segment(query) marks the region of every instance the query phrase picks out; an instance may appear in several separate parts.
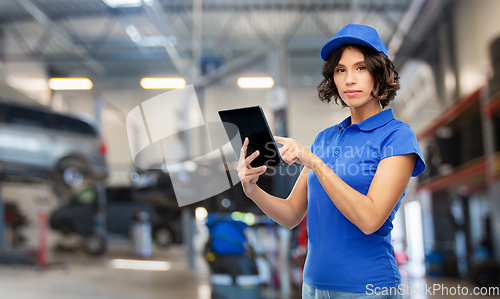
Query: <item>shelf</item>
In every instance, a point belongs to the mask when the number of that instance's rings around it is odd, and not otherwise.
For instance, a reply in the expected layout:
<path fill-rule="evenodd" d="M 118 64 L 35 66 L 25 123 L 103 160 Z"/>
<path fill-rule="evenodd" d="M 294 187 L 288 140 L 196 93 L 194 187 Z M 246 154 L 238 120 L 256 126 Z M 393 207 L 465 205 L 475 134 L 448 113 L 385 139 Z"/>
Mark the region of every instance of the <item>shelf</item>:
<path fill-rule="evenodd" d="M 417 135 L 417 140 L 421 141 L 431 136 L 440 128 L 446 125 L 452 121 L 460 115 L 481 98 L 483 88 L 482 86 L 458 102 L 447 111 L 438 118 L 427 128 Z"/>
<path fill-rule="evenodd" d="M 475 191 L 484 190 L 487 186 L 487 175 L 488 167 L 487 162 L 484 156 L 482 156 L 457 167 L 451 174 L 445 175 L 437 175 L 425 181 L 419 183 L 416 189 L 417 192 L 424 190 L 435 191 L 444 189 L 452 186 L 461 188 L 460 193 L 470 194 Z M 496 180 L 500 179 L 500 151 L 494 154 L 494 171 L 492 180 Z"/>
<path fill-rule="evenodd" d="M 492 117 L 496 112 L 500 111 L 500 92 L 498 92 L 486 103 L 483 109 L 484 109 L 484 113 L 489 117 Z"/>
<path fill-rule="evenodd" d="M 459 193 L 467 194 L 487 188 L 487 179 L 488 165 L 484 155 L 457 167 L 451 174 L 445 175 L 437 175 L 425 181 L 419 183 L 416 191 L 427 190 L 431 192 L 451 187 L 458 188 Z M 440 128 L 447 125 L 461 115 L 474 104 L 480 100 L 483 93 L 484 88 L 481 86 L 473 92 L 459 101 L 424 130 L 416 138 L 420 141 L 433 135 Z M 483 105 L 482 110 L 486 117 L 491 117 L 496 113 L 500 111 L 500 91 L 493 96 Z M 500 179 L 500 152 L 496 152 L 495 156 L 493 180 Z"/>
<path fill-rule="evenodd" d="M 428 190 L 432 192 L 435 191 L 444 189 L 451 186 L 458 185 L 467 181 L 475 178 L 479 176 L 485 176 L 487 169 L 487 165 L 486 161 L 483 156 L 464 164 L 460 166 L 456 169 L 450 174 L 446 175 L 437 175 L 426 181 L 422 182 L 417 186 L 416 191 Z"/>

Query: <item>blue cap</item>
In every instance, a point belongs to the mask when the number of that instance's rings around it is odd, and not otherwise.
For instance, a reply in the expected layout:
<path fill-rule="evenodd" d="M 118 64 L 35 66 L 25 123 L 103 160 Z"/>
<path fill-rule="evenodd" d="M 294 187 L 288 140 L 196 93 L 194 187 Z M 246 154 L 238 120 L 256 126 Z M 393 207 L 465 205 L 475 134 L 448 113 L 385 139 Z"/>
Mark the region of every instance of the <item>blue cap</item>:
<path fill-rule="evenodd" d="M 373 28 L 369 26 L 363 25 L 353 24 L 349 24 L 336 33 L 331 40 L 324 44 L 320 51 L 320 55 L 324 62 L 333 52 L 335 50 L 346 44 L 353 44 L 366 46 L 372 48 L 388 57 L 387 51 L 386 47 L 383 42 L 380 38 L 377 31 Z"/>

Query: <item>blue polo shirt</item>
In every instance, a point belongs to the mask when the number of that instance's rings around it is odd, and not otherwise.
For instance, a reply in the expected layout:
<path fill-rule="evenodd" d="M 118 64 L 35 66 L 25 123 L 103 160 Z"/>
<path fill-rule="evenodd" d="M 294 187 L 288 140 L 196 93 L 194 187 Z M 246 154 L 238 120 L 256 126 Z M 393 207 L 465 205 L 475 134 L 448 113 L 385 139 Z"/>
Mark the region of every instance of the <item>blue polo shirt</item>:
<path fill-rule="evenodd" d="M 366 235 L 339 211 L 322 186 L 316 174 L 310 170 L 307 181 L 308 191 L 307 225 L 308 238 L 308 253 L 306 259 L 303 278 L 306 283 L 318 289 L 322 289 L 361 293 L 369 292 L 377 287 L 382 288 L 397 287 L 402 282 L 391 243 L 392 222 L 405 194 L 402 195 L 396 206 L 384 224 L 374 234 Z M 392 109 L 386 109 L 359 123 L 351 125 L 351 115 L 340 123 L 320 132 L 316 137 L 311 147 L 311 151 L 320 158 L 346 183 L 363 195 L 367 194 L 379 162 L 386 157 L 411 153 L 416 153 L 418 157 L 411 176 L 416 177 L 424 171 L 426 166 L 414 132 L 408 124 L 394 118 Z"/>

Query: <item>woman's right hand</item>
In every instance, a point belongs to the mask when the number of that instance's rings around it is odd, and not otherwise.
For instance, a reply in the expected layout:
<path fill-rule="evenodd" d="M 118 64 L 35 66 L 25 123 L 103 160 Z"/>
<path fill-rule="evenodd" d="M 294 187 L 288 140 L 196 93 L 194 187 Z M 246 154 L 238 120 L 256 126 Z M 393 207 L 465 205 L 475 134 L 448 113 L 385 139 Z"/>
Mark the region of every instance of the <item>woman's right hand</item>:
<path fill-rule="evenodd" d="M 250 166 L 250 163 L 259 155 L 259 151 L 255 151 L 251 156 L 246 157 L 249 140 L 248 137 L 246 137 L 240 152 L 239 164 L 237 168 L 239 178 L 241 182 L 243 189 L 244 193 L 248 196 L 255 191 L 257 187 L 256 183 L 261 175 L 266 172 L 267 166 L 254 167 L 256 168 Z"/>

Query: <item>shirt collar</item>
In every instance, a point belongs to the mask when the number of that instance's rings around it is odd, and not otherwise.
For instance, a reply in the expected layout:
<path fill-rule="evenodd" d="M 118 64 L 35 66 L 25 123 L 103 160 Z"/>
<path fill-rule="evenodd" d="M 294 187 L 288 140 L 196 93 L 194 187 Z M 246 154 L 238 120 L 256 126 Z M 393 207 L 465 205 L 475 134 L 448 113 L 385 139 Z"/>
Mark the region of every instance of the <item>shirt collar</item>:
<path fill-rule="evenodd" d="M 393 109 L 388 109 L 380 112 L 356 124 L 360 130 L 365 131 L 370 131 L 374 129 L 382 126 L 394 119 L 393 113 Z M 344 130 L 350 125 L 351 121 L 351 116 L 349 116 L 340 123 L 339 127 Z"/>

